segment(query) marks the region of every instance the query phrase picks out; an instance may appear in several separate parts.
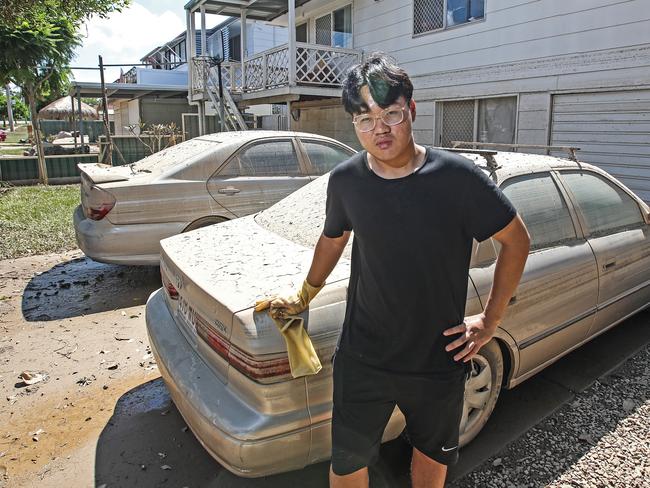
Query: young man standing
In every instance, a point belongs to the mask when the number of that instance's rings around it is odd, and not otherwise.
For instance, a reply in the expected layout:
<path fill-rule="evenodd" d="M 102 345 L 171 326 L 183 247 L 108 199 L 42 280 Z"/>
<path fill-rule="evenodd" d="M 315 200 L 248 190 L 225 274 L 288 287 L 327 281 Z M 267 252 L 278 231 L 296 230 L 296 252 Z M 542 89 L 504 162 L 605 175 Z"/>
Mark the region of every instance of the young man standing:
<path fill-rule="evenodd" d="M 412 129 L 416 108 L 408 75 L 382 55 L 373 55 L 349 72 L 343 90 L 344 109 L 352 115 L 357 136 L 364 150 L 334 169 L 329 178 L 325 223 L 307 278 L 300 292 L 292 298 L 277 298 L 271 302 L 271 315 L 278 318 L 302 312 L 322 286 L 338 261 L 352 231 L 354 235 L 346 315 L 334 362 L 331 487 L 368 487 L 368 465 L 377 456 L 382 434 L 396 404 L 405 415 L 408 435 L 413 446 L 412 483 L 415 488 L 443 487 L 448 465 L 457 462 L 459 426 L 462 410 L 466 369 L 469 360 L 491 339 L 520 280 L 529 249 L 529 239 L 525 226 L 507 198 L 477 166 L 459 155 L 414 144 Z M 480 241 L 493 236 L 501 245 L 492 288 L 484 312 L 464 318 L 469 265 L 473 239 Z"/>

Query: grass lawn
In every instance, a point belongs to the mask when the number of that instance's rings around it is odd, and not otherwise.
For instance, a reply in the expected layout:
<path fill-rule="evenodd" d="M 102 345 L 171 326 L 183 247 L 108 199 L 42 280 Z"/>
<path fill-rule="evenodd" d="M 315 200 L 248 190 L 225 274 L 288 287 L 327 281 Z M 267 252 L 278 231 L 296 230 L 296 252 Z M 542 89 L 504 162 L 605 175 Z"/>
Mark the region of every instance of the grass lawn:
<path fill-rule="evenodd" d="M 64 251 L 76 248 L 76 244 L 72 219 L 74 209 L 80 203 L 80 192 L 79 185 L 39 186 L 0 188 L 0 260 L 24 256 Z"/>
<path fill-rule="evenodd" d="M 9 143 L 18 144 L 20 139 L 27 139 L 27 125 L 17 125 L 15 132 L 10 132 L 7 127 L 5 130 L 7 136 L 5 142 L 5 143 Z M 26 145 L 23 147 L 18 147 L 14 146 L 10 147 L 4 147 L 0 142 L 0 155 L 22 155 L 24 150 L 32 146 Z"/>

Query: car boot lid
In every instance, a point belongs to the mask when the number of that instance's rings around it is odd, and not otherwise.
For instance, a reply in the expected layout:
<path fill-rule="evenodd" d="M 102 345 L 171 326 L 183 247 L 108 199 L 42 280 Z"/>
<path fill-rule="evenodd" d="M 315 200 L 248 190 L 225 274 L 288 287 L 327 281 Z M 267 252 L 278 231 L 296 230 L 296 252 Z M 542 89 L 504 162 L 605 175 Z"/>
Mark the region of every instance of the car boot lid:
<path fill-rule="evenodd" d="M 256 300 L 271 295 L 296 290 L 305 278 L 313 256 L 313 250 L 285 239 L 259 226 L 251 215 L 161 240 L 162 258 L 170 261 L 187 277 L 234 313 L 253 307 Z M 329 277 L 328 283 L 349 278 L 349 260 L 342 259 Z"/>

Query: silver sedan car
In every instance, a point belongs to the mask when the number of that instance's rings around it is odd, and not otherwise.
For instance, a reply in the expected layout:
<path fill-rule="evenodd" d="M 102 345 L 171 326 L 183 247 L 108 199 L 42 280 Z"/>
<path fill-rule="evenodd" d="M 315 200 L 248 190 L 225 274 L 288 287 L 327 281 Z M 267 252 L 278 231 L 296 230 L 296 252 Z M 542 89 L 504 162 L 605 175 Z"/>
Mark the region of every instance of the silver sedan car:
<path fill-rule="evenodd" d="M 332 139 L 314 134 L 276 131 L 246 131 L 218 133 L 195 138 L 152 155 L 128 166 L 110 166 L 99 164 L 80 164 L 81 180 L 81 204 L 74 212 L 74 225 L 79 248 L 93 260 L 110 263 L 137 265 L 157 265 L 159 261 L 159 243 L 161 239 L 180 233 L 254 213 L 268 207 L 350 157 L 356 151 Z"/>
<path fill-rule="evenodd" d="M 317 375 L 292 380 L 284 342 L 267 313 L 252 310 L 256 298 L 300 285 L 309 267 L 315 243 L 322 229 L 328 176 L 324 176 L 259 214 L 163 240 L 161 263 L 163 288 L 150 295 L 145 317 L 151 345 L 163 378 L 181 414 L 202 444 L 224 467 L 242 476 L 254 477 L 300 468 L 329 458 L 331 438 L 332 378 L 331 358 L 343 322 L 350 265 L 350 243 L 324 288 L 304 314 L 306 327 L 324 367 Z M 650 208 L 608 173 L 590 165 L 556 157 L 515 153 L 465 153 L 503 189 L 524 219 L 533 242 L 521 283 L 493 340 L 472 360 L 472 371 L 467 380 L 461 428 L 461 445 L 467 444 L 478 434 L 492 413 L 502 388 L 512 388 L 587 341 L 648 306 L 650 299 Z M 474 247 L 468 282 L 467 314 L 480 313 L 489 293 L 499 244 L 489 239 Z M 396 408 L 382 440 L 394 439 L 403 430 L 404 418 Z"/>

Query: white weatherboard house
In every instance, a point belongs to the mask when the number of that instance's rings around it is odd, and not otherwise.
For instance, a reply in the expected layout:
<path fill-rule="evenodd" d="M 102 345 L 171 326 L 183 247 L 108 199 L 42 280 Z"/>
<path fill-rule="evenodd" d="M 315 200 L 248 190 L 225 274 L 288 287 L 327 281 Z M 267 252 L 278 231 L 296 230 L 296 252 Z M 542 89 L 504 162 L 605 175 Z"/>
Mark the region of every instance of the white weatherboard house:
<path fill-rule="evenodd" d="M 650 1 L 646 0 L 302 0 L 229 0 L 193 0 L 186 6 L 190 28 L 195 30 L 194 12 L 206 11 L 236 16 L 249 15 L 278 24 L 297 26 L 285 46 L 246 58 L 229 72 L 237 78 L 228 91 L 237 104 L 288 103 L 292 129 L 316 132 L 355 144 L 350 118 L 343 111 L 338 100 L 343 67 L 370 52 L 381 51 L 391 55 L 412 77 L 418 109 L 415 126 L 417 142 L 445 146 L 457 140 L 519 144 L 577 146 L 582 160 L 596 164 L 620 179 L 644 199 L 650 202 Z M 194 76 L 194 97 L 202 97 L 201 76 Z"/>

